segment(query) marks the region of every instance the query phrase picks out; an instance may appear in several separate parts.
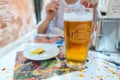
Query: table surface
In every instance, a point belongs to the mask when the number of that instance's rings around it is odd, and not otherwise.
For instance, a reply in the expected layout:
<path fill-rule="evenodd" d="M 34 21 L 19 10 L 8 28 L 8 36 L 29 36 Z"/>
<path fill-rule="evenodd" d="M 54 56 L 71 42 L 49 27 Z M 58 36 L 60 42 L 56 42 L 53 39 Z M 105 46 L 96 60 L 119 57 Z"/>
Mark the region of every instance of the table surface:
<path fill-rule="evenodd" d="M 89 51 L 88 54 L 88 60 L 89 60 L 86 64 L 87 68 L 85 70 L 79 71 L 73 71 L 69 73 L 58 76 L 51 77 L 46 79 L 42 79 L 45 80 L 120 80 L 120 53 L 116 53 L 102 52 Z M 23 51 L 24 49 L 24 42 L 23 44 L 17 47 L 17 48 L 10 52 L 5 56 L 0 59 L 0 80 L 13 80 L 14 69 L 16 57 L 17 52 L 19 51 Z M 33 78 L 32 80 L 34 80 Z"/>

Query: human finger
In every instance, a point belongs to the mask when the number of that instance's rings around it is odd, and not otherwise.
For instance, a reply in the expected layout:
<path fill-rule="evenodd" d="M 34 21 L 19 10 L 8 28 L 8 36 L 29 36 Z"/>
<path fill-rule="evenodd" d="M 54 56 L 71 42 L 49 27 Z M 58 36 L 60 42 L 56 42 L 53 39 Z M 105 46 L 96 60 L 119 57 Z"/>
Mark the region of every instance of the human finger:
<path fill-rule="evenodd" d="M 58 6 L 60 5 L 59 0 L 52 0 L 51 4 L 52 3 L 55 3 L 57 7 Z"/>
<path fill-rule="evenodd" d="M 54 2 L 52 2 L 48 4 L 46 8 L 47 11 L 55 11 L 55 13 L 58 9 L 58 5 Z"/>
<path fill-rule="evenodd" d="M 96 0 L 92 0 L 90 3 L 89 7 L 96 9 L 95 8 L 97 7 L 98 3 L 98 1 Z"/>

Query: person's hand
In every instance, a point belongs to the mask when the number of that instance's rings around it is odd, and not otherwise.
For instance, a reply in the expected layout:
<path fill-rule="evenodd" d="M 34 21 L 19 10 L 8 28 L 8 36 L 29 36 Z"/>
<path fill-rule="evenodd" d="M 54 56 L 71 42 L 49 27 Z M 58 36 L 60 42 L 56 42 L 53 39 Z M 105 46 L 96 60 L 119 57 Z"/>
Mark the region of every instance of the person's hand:
<path fill-rule="evenodd" d="M 92 8 L 96 9 L 98 2 L 98 0 L 81 0 L 81 4 L 88 8 Z"/>
<path fill-rule="evenodd" d="M 47 4 L 46 8 L 47 18 L 48 19 L 52 20 L 53 18 L 56 14 L 58 10 L 59 5 L 59 1 L 57 0 L 52 0 L 51 2 Z"/>

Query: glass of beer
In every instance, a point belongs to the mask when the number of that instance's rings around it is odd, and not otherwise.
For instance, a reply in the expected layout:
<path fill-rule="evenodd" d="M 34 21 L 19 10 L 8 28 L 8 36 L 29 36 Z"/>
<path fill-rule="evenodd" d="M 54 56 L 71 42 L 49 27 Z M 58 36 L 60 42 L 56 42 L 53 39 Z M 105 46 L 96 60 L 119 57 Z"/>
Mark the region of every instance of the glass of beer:
<path fill-rule="evenodd" d="M 75 70 L 77 70 L 84 69 L 87 58 L 87 57 L 89 46 L 91 35 L 93 23 L 93 9 L 91 8 L 81 8 L 83 9 L 79 8 L 81 9 L 77 8 L 78 9 L 70 8 L 65 8 L 64 13 L 64 32 L 65 40 L 66 56 L 66 60 L 67 66 Z"/>

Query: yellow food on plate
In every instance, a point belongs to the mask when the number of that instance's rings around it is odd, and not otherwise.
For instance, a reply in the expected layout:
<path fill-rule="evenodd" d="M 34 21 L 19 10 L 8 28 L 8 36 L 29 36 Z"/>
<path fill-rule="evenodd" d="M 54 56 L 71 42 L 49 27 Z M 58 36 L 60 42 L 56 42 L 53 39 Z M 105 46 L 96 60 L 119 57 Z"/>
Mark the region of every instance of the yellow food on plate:
<path fill-rule="evenodd" d="M 40 48 L 37 48 L 31 51 L 31 54 L 41 54 L 45 51 L 44 50 L 42 47 L 38 47 Z"/>

